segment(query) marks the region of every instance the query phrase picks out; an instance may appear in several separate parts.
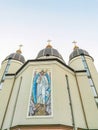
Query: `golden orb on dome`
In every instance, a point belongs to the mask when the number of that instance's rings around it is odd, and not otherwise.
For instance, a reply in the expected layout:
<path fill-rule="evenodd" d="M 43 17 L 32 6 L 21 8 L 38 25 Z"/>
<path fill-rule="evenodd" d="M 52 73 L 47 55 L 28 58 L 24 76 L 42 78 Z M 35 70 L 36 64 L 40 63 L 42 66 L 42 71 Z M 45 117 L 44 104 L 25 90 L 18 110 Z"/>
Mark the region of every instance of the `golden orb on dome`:
<path fill-rule="evenodd" d="M 47 48 L 51 48 L 53 47 L 49 44 L 45 47 Z"/>
<path fill-rule="evenodd" d="M 80 48 L 75 44 L 78 42 L 75 41 L 71 42 L 75 45 L 74 46 L 73 50 L 78 49 Z"/>
<path fill-rule="evenodd" d="M 51 41 L 52 40 L 48 40 L 47 43 L 49 44 L 45 47 L 48 48 L 52 48 L 51 43 L 50 45 Z"/>
<path fill-rule="evenodd" d="M 15 52 L 21 54 L 22 53 L 21 48 L 23 45 L 19 45 L 19 49 Z"/>

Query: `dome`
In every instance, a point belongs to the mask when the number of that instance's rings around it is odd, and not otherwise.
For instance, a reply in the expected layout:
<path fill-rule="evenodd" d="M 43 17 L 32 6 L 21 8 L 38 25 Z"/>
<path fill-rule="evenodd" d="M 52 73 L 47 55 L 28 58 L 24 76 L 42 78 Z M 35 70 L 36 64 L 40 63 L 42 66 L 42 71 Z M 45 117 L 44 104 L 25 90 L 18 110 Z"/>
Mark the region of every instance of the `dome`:
<path fill-rule="evenodd" d="M 82 49 L 81 49 L 77 46 L 75 46 L 73 51 L 70 55 L 69 57 L 69 61 L 74 58 L 81 55 L 85 55 L 91 57 L 88 52 Z"/>
<path fill-rule="evenodd" d="M 21 50 L 20 49 L 15 52 L 17 53 L 12 53 L 8 56 L 6 57 L 4 61 L 10 59 L 16 60 L 21 62 L 24 63 L 25 63 L 25 59 L 23 55 L 21 55 Z"/>
<path fill-rule="evenodd" d="M 47 48 L 42 49 L 39 53 L 38 52 L 37 59 L 42 58 L 52 58 L 49 56 L 54 56 L 52 57 L 58 58 L 64 62 L 63 58 L 62 57 L 58 51 L 59 50 L 54 49 L 49 43 L 46 47 Z"/>

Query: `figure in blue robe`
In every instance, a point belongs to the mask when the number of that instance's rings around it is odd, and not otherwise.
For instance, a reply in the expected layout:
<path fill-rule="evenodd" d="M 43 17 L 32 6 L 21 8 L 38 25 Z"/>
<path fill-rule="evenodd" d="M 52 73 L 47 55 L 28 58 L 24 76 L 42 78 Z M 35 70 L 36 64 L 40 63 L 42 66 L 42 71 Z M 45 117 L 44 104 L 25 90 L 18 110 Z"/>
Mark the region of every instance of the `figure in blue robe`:
<path fill-rule="evenodd" d="M 51 87 L 50 89 L 51 85 L 50 87 L 51 82 L 50 75 L 49 77 L 48 73 L 46 73 L 43 71 L 41 71 L 41 72 L 35 75 L 33 80 L 32 93 L 33 98 L 34 102 L 34 104 L 40 103 L 41 104 L 47 104 L 50 97 Z"/>

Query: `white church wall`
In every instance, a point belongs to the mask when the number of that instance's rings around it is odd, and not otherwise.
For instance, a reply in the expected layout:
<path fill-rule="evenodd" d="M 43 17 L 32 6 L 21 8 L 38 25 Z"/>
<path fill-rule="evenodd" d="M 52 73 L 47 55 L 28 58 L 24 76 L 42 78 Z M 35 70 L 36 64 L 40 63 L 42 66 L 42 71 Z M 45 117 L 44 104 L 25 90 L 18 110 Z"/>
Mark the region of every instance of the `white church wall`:
<path fill-rule="evenodd" d="M 6 112 L 7 105 L 9 100 L 12 87 L 12 85 L 14 81 L 14 79 L 12 78 L 8 79 L 6 79 L 3 84 L 2 89 L 1 91 L 0 89 L 0 127 L 2 125 L 2 121 L 3 121 L 4 115 Z M 3 122 L 3 123 L 4 123 L 5 122 Z"/>
<path fill-rule="evenodd" d="M 97 91 L 98 94 L 98 73 L 96 69 L 93 61 L 92 62 L 90 58 L 86 58 L 86 59 L 88 66 L 90 72 L 94 83 L 95 87 Z"/>
<path fill-rule="evenodd" d="M 2 63 L 0 70 L 0 81 L 2 78 L 3 74 L 6 67 L 7 63 Z"/>
<path fill-rule="evenodd" d="M 10 65 L 8 73 L 16 73 L 19 68 L 24 64 L 20 62 L 15 60 L 11 60 L 11 65 Z"/>
<path fill-rule="evenodd" d="M 73 74 L 75 75 L 68 74 L 69 78 L 68 76 L 69 82 L 70 92 L 72 101 L 73 113 L 75 122 L 74 122 L 76 127 L 85 128 L 86 128 L 86 126 L 84 116 L 82 107 L 81 102 L 80 96 L 78 88 L 78 85 L 76 80 L 75 73 Z M 80 73 L 82 73 L 81 71 Z"/>
<path fill-rule="evenodd" d="M 45 63 L 40 62 L 40 63 L 41 64 L 37 63 L 31 66 L 30 65 L 24 73 L 23 71 L 22 77 L 23 77 L 21 86 L 18 99 L 17 104 L 13 121 L 13 126 L 20 124 L 59 124 L 59 123 L 72 125 L 70 109 L 69 107 L 68 96 L 66 94 L 67 88 L 66 90 L 65 79 L 65 72 L 63 72 L 63 73 L 59 71 L 60 67 L 58 70 L 57 66 L 52 63 L 49 62 Z M 51 94 L 52 100 L 51 98 L 52 104 L 52 111 L 53 111 L 51 116 L 45 115 L 47 116 L 35 116 L 29 117 L 27 116 L 28 110 L 29 101 L 30 97 L 30 91 L 32 84 L 32 79 L 33 71 L 36 69 L 47 69 L 51 70 L 52 76 L 52 90 Z M 64 76 L 63 82 L 62 79 L 62 78 L 60 78 Z"/>
<path fill-rule="evenodd" d="M 75 70 L 84 70 L 84 67 L 80 56 L 74 58 L 70 61 L 69 62 L 69 66 L 73 68 Z"/>
<path fill-rule="evenodd" d="M 77 74 L 77 77 L 78 81 L 81 94 L 84 108 L 86 116 L 89 129 L 94 129 L 98 128 L 98 109 L 93 96 L 92 93 L 88 80 L 87 76 L 85 75 L 83 75 Z"/>
<path fill-rule="evenodd" d="M 31 125 L 59 124 L 67 125 L 71 126 L 73 125 L 71 111 L 70 102 L 68 92 L 67 85 L 69 84 L 70 91 L 72 103 L 75 126 L 81 128 L 86 128 L 85 120 L 84 118 L 83 111 L 79 95 L 78 87 L 77 86 L 75 74 L 72 70 L 56 61 L 48 61 L 46 62 L 42 61 L 40 62 L 30 62 L 21 70 L 17 73 L 13 91 L 12 94 L 9 104 L 5 119 L 3 126 L 4 129 L 8 128 L 12 126 L 21 125 Z M 34 74 L 40 74 L 38 73 L 42 71 L 46 72 L 51 75 L 51 114 L 47 115 L 41 114 L 43 115 L 32 115 L 28 116 L 29 107 L 30 103 L 30 99 L 33 81 L 34 79 Z M 79 72 L 81 73 L 77 73 L 77 78 L 79 85 L 79 87 L 83 101 L 83 103 L 85 111 L 87 118 L 88 124 L 90 128 L 95 128 L 97 127 L 97 123 L 98 117 L 96 113 L 98 113 L 96 105 L 93 99 L 87 78 L 87 77 L 84 71 L 83 73 Z M 11 89 L 13 81 L 8 77 L 5 82 L 5 86 L 10 86 Z M 10 90 L 7 87 L 4 93 L 5 93 L 6 91 L 8 96 Z M 66 78 L 66 74 L 68 77 L 68 84 L 67 83 Z M 93 115 L 92 111 L 96 111 L 94 115 Z M 5 95 L 6 99 L 8 98 Z M 93 120 L 95 121 L 93 124 Z"/>

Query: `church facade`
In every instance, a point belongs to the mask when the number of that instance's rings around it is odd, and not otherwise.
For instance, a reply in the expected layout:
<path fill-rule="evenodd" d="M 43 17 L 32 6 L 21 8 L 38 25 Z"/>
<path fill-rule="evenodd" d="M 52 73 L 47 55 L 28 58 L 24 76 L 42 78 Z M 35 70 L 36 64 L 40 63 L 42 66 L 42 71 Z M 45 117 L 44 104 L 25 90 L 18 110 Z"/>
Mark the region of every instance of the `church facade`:
<path fill-rule="evenodd" d="M 0 74 L 0 130 L 49 130 L 47 129 L 54 130 L 98 130 L 98 73 L 94 65 L 94 61 L 87 51 L 84 50 L 75 45 L 73 51 L 69 57 L 69 64 L 67 65 L 62 57 L 56 48 L 55 50 L 50 44 L 40 51 L 35 59 L 25 61 L 20 49 L 5 58 L 1 65 Z"/>

